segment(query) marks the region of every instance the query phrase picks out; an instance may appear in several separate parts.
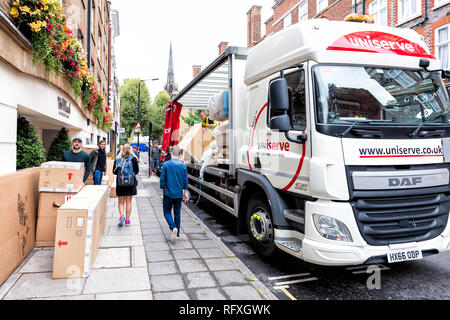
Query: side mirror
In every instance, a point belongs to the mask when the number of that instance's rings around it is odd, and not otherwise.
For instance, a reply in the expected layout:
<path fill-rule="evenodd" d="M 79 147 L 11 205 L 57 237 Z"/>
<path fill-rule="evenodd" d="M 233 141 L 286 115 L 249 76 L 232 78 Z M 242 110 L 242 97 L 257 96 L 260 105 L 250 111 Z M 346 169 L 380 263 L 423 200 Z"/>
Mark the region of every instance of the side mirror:
<path fill-rule="evenodd" d="M 280 78 L 275 80 L 270 83 L 269 92 L 269 98 L 270 110 L 281 112 L 288 111 L 289 109 L 289 92 L 287 83 L 284 78 Z"/>
<path fill-rule="evenodd" d="M 270 120 L 270 128 L 273 130 L 278 130 L 281 132 L 289 132 L 291 128 L 290 119 L 288 115 L 287 114 L 283 114 L 283 115 L 272 117 Z"/>

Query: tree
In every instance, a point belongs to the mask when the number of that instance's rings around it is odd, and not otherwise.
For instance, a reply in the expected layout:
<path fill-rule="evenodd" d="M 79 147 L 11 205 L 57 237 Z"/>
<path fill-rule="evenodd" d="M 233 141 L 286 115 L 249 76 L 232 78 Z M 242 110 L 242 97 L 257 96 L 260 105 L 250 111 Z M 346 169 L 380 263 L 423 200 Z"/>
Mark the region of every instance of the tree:
<path fill-rule="evenodd" d="M 204 110 L 196 110 L 194 114 L 189 113 L 186 117 L 182 116 L 180 116 L 183 121 L 190 127 L 192 127 L 195 123 L 202 122 L 200 115 L 201 112 L 204 112 Z"/>
<path fill-rule="evenodd" d="M 150 136 L 152 140 L 162 141 L 162 137 L 164 129 L 165 119 L 165 108 L 169 101 L 170 101 L 170 97 L 168 93 L 164 90 L 159 92 L 154 101 L 150 107 L 150 120 L 152 123 L 152 132 Z"/>
<path fill-rule="evenodd" d="M 16 169 L 19 170 L 32 167 L 39 167 L 42 163 L 46 161 L 45 154 L 45 150 L 43 144 L 33 126 L 27 121 L 25 117 L 19 115 L 17 119 L 17 152 Z"/>
<path fill-rule="evenodd" d="M 125 129 L 127 135 L 131 136 L 132 131 L 137 124 L 138 116 L 138 101 L 139 79 L 124 79 L 124 82 L 120 88 L 121 110 L 122 124 Z M 150 107 L 151 101 L 149 92 L 145 82 L 141 82 L 140 89 L 140 117 L 141 131 L 143 135 L 148 134 L 148 122 L 150 118 Z"/>
<path fill-rule="evenodd" d="M 71 141 L 69 136 L 65 128 L 63 127 L 58 133 L 56 137 L 51 144 L 47 153 L 47 161 L 60 161 L 63 153 L 66 151 L 71 149 L 72 147 Z"/>

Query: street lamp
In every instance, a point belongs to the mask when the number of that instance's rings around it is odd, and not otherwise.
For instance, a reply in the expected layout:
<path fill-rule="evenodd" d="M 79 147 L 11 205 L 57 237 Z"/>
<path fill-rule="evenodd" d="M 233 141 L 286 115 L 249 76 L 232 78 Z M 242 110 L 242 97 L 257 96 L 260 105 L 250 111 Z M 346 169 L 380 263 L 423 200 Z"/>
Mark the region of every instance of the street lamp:
<path fill-rule="evenodd" d="M 149 79 L 139 80 L 138 93 L 138 122 L 140 125 L 140 92 L 141 82 L 148 81 L 155 81 L 160 79 L 158 78 L 152 78 L 154 79 Z M 139 141 L 140 135 L 140 129 L 138 133 L 137 146 L 137 154 L 139 158 L 140 156 L 140 139 Z"/>

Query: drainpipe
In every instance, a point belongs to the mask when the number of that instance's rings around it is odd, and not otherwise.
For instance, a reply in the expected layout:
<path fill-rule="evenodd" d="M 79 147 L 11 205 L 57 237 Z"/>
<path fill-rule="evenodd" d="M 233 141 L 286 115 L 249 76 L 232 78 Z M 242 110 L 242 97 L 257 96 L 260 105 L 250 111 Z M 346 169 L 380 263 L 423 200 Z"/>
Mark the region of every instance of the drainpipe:
<path fill-rule="evenodd" d="M 424 10 L 425 12 L 421 20 L 416 24 L 408 28 L 414 28 L 420 26 L 428 20 L 428 0 L 424 0 Z"/>
<path fill-rule="evenodd" d="M 92 6 L 92 0 L 88 0 L 88 28 L 87 37 L 88 35 L 87 44 L 87 65 L 90 70 L 91 66 L 91 32 Z"/>

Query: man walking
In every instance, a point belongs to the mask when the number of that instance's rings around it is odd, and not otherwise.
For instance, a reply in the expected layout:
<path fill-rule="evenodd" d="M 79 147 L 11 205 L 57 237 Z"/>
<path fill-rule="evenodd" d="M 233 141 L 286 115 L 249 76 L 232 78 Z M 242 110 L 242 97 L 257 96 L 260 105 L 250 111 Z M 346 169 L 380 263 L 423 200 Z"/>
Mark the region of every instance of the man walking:
<path fill-rule="evenodd" d="M 184 163 L 178 159 L 182 153 L 181 149 L 177 146 L 174 146 L 171 151 L 172 156 L 171 160 L 164 162 L 160 179 L 160 187 L 163 192 L 163 205 L 164 215 L 171 231 L 171 242 L 174 244 L 180 235 L 181 211 L 182 200 L 187 201 L 188 177 L 187 169 Z M 172 207 L 174 212 L 175 222 L 172 216 Z"/>
<path fill-rule="evenodd" d="M 158 147 L 157 143 L 154 143 L 154 147 L 150 149 L 150 157 L 151 173 L 152 173 L 156 175 L 157 170 L 158 171 L 160 164 L 161 151 Z"/>
<path fill-rule="evenodd" d="M 98 145 L 90 154 L 91 162 L 93 173 L 94 186 L 95 185 L 101 185 L 102 183 L 103 176 L 107 169 L 106 152 L 105 147 L 106 149 L 106 140 L 101 140 Z"/>
<path fill-rule="evenodd" d="M 77 136 L 73 138 L 72 139 L 72 149 L 67 151 L 63 153 L 61 160 L 61 161 L 68 162 L 84 162 L 85 166 L 85 173 L 83 179 L 83 184 L 87 180 L 91 171 L 91 160 L 89 154 L 88 154 L 82 150 L 82 138 L 78 136 Z"/>

